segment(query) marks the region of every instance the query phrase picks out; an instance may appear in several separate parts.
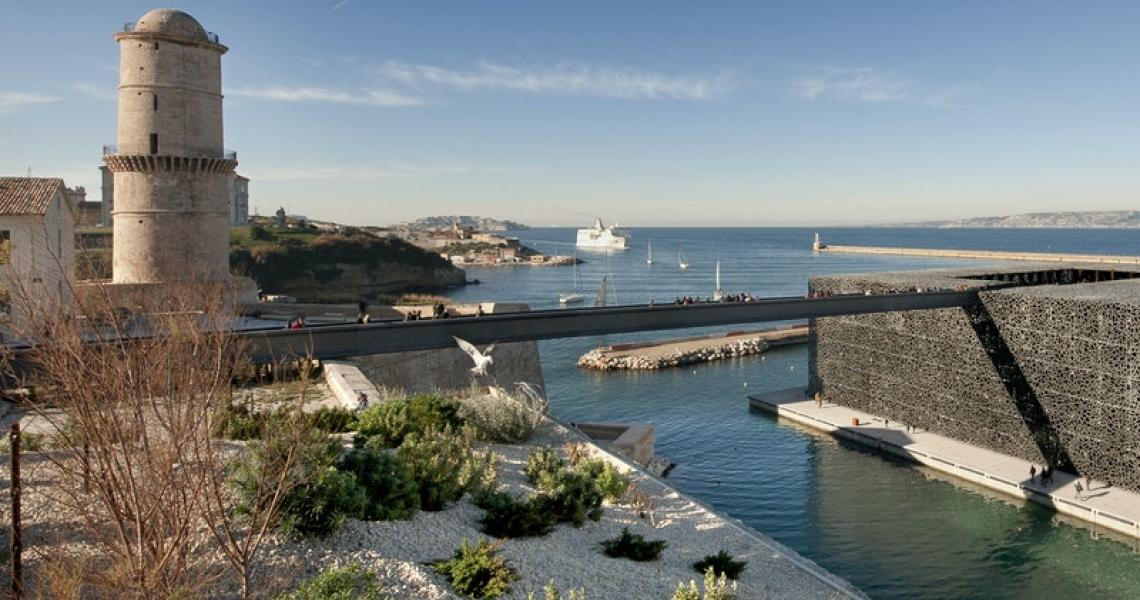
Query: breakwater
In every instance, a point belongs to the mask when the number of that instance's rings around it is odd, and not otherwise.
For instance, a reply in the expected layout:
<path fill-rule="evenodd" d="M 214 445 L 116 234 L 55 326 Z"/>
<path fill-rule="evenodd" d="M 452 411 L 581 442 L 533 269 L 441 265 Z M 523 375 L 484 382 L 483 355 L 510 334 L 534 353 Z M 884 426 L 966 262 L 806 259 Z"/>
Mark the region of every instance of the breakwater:
<path fill-rule="evenodd" d="M 1113 264 L 1134 266 L 1140 264 L 1140 256 L 1084 254 L 997 251 L 977 250 L 862 246 L 818 245 L 815 250 L 822 253 L 834 253 L 907 256 L 933 258 L 1044 262 L 1073 263 Z"/>
<path fill-rule="evenodd" d="M 686 338 L 636 344 L 620 344 L 594 349 L 579 358 L 578 363 L 580 367 L 601 370 L 656 370 L 759 354 L 771 347 L 804 343 L 808 342 L 809 330 L 805 324 L 791 327 L 745 332 L 734 332 L 713 336 Z"/>

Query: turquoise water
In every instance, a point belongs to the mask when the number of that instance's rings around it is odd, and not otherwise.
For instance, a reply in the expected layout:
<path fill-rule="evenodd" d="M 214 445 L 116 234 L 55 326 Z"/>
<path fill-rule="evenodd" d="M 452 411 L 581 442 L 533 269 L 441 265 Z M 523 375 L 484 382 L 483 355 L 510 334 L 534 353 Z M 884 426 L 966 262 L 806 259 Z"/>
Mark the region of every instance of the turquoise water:
<path fill-rule="evenodd" d="M 807 349 L 790 347 L 754 357 L 656 373 L 600 373 L 577 369 L 575 359 L 592 347 L 624 340 L 680 334 L 684 332 L 557 340 L 539 344 L 554 414 L 564 420 L 620 420 L 649 422 L 656 426 L 658 451 L 679 463 L 669 477 L 674 485 L 771 536 L 855 584 L 874 598 L 1140 598 L 1140 557 L 1132 544 L 1102 536 L 1087 527 L 1066 524 L 1042 506 L 1017 504 L 966 485 L 748 411 L 746 394 L 805 384 L 807 369 Z M 579 267 L 584 289 L 596 286 L 606 261 L 620 302 L 668 301 L 678 295 L 711 295 L 714 263 L 720 257 L 725 291 L 772 295 L 803 294 L 811 274 L 953 266 L 977 262 L 810 254 L 811 231 L 790 229 L 634 230 L 634 249 L 602 260 L 600 255 L 581 255 L 590 262 Z M 830 243 L 1140 254 L 1140 235 L 1125 231 L 1041 231 L 852 229 L 822 231 Z M 466 287 L 453 295 L 460 300 L 523 300 L 538 308 L 555 307 L 558 293 L 570 287 L 570 268 L 523 268 L 468 270 L 484 284 Z M 573 230 L 518 231 L 519 236 L 550 252 L 573 239 Z M 684 273 L 676 269 L 676 247 L 682 243 L 691 268 Z M 645 266 L 644 243 L 652 238 L 657 265 Z"/>

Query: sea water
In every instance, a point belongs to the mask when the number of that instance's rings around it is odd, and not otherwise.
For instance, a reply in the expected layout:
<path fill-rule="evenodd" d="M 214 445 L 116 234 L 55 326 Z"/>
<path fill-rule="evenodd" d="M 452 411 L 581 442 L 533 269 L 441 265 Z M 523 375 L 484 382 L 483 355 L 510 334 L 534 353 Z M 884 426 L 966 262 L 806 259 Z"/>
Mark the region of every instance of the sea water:
<path fill-rule="evenodd" d="M 1046 508 L 1007 499 L 975 487 L 749 411 L 746 395 L 807 384 L 807 350 L 801 347 L 772 350 L 763 355 L 657 372 L 600 372 L 578 369 L 576 359 L 592 348 L 622 341 L 684 335 L 684 330 L 555 340 L 539 343 L 543 369 L 555 416 L 566 421 L 599 420 L 651 422 L 656 428 L 657 451 L 678 463 L 668 478 L 673 485 L 783 543 L 858 586 L 873 598 L 1140 598 L 1140 556 L 1135 542 L 1102 535 L 1089 526 L 1067 523 Z M 634 230 L 630 250 L 606 254 L 580 252 L 579 279 L 589 305 L 602 275 L 609 276 L 611 303 L 672 302 L 677 296 L 709 296 L 713 293 L 715 262 L 720 260 L 723 290 L 765 296 L 804 295 L 809 277 L 817 274 L 975 266 L 982 262 L 866 255 L 812 254 L 813 229 L 640 229 Z M 824 243 L 1049 252 L 1140 254 L 1140 233 L 1123 230 L 957 230 L 861 228 L 820 230 Z M 570 267 L 468 268 L 468 276 L 483 282 L 452 293 L 456 301 L 523 301 L 535 308 L 557 308 L 558 295 L 573 287 Z M 572 253 L 573 229 L 537 229 L 509 233 L 545 253 Z M 647 241 L 652 240 L 654 265 L 645 265 Z M 683 271 L 677 267 L 679 250 L 691 267 Z M 692 332 L 740 329 L 740 325 Z"/>

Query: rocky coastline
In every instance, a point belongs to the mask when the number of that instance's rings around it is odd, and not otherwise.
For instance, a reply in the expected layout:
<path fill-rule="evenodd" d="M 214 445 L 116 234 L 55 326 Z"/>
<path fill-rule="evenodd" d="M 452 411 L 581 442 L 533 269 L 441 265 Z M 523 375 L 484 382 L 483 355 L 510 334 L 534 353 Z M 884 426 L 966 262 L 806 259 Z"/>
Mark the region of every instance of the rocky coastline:
<path fill-rule="evenodd" d="M 580 357 L 577 366 L 599 370 L 656 370 L 759 354 L 765 351 L 770 346 L 767 341 L 757 338 L 749 338 L 713 346 L 687 349 L 679 348 L 659 356 L 648 356 L 636 354 L 612 355 L 608 347 L 595 349 Z"/>

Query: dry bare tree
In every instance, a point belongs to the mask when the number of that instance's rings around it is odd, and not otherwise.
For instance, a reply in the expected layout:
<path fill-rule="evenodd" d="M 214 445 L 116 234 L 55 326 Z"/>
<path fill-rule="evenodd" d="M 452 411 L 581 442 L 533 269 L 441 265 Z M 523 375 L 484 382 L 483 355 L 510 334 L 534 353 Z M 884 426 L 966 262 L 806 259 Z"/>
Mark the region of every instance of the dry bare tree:
<path fill-rule="evenodd" d="M 248 370 L 243 343 L 231 332 L 235 317 L 226 305 L 224 285 L 170 284 L 147 293 L 133 311 L 123 309 L 121 300 L 97 285 L 80 291 L 71 306 L 39 301 L 34 289 L 9 284 L 24 313 L 18 336 L 33 341 L 33 348 L 8 365 L 8 377 L 35 392 L 26 396 L 27 407 L 55 441 L 55 449 L 42 455 L 53 476 L 26 488 L 60 511 L 57 546 L 49 552 L 33 543 L 28 549 L 44 563 L 39 582 L 43 593 L 96 597 L 162 598 L 214 595 L 230 573 L 242 597 L 252 597 L 250 583 L 259 550 L 275 523 L 282 498 L 303 481 L 296 474 L 303 419 L 282 419 L 273 431 L 271 465 L 261 470 L 253 486 L 251 508 L 238 515 L 229 478 L 233 462 L 244 449 L 211 436 L 222 408 L 232 401 L 234 378 Z M 70 588 L 58 580 L 62 572 L 75 579 Z"/>

